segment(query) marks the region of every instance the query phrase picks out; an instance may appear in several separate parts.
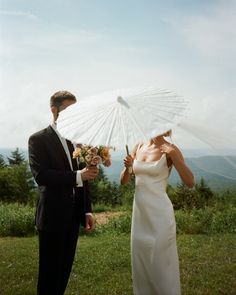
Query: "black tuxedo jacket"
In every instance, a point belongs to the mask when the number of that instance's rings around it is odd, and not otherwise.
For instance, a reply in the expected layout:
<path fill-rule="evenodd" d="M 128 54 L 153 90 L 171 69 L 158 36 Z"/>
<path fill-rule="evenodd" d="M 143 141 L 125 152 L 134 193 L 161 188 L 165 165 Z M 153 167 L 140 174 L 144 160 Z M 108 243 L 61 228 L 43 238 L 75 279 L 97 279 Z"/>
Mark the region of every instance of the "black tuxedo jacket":
<path fill-rule="evenodd" d="M 85 225 L 85 212 L 91 212 L 91 204 L 88 186 L 88 182 L 83 182 L 83 187 L 76 187 L 76 172 L 72 171 L 66 154 L 58 136 L 51 126 L 30 136 L 28 143 L 29 162 L 31 170 L 39 189 L 39 196 L 36 213 L 36 226 L 38 230 L 51 231 L 64 231 L 73 226 L 73 223 Z"/>

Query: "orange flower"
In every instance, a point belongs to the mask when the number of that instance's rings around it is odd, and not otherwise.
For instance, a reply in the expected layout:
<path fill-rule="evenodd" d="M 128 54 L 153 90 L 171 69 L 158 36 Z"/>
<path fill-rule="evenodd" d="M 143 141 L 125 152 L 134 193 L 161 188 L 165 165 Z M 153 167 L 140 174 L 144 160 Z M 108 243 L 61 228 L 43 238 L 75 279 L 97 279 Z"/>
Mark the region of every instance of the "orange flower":
<path fill-rule="evenodd" d="M 110 156 L 109 150 L 110 148 L 104 146 L 94 147 L 87 145 L 78 144 L 74 152 L 73 153 L 73 158 L 78 158 L 79 162 L 84 162 L 88 165 L 95 165 L 102 164 L 107 167 L 111 165 Z"/>

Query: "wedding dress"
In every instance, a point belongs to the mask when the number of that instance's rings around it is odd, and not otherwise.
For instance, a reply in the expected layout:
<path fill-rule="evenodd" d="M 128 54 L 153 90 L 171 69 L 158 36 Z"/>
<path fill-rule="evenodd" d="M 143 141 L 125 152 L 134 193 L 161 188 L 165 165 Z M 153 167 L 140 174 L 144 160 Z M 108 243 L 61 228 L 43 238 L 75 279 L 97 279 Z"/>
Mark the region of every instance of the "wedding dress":
<path fill-rule="evenodd" d="M 163 154 L 160 160 L 152 162 L 147 162 L 139 161 L 135 159 L 133 164 L 133 168 L 135 175 L 135 194 L 133 206 L 131 237 L 131 250 L 132 272 L 134 295 L 178 295 L 181 293 L 180 288 L 179 265 L 176 244 L 176 229 L 174 213 L 172 204 L 166 193 L 167 184 L 169 173 L 166 154 Z"/>

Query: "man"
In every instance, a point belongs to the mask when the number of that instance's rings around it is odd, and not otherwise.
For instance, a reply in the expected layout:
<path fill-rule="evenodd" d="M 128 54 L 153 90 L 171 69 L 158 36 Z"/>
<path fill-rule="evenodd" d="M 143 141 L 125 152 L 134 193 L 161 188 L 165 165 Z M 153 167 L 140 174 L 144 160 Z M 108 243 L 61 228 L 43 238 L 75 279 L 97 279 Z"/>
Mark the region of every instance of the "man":
<path fill-rule="evenodd" d="M 79 170 L 75 159 L 72 159 L 73 146 L 71 142 L 61 137 L 56 128 L 56 121 L 60 112 L 70 105 L 76 102 L 76 97 L 68 91 L 59 91 L 52 95 L 50 101 L 51 111 L 53 115 L 53 123 L 48 127 L 30 136 L 28 144 L 29 160 L 31 170 L 39 189 L 39 198 L 36 213 L 36 227 L 38 231 L 39 239 L 39 267 L 37 291 L 37 295 L 60 295 L 64 294 L 70 274 L 74 258 L 79 231 L 80 224 L 84 226 L 87 231 L 93 230 L 93 218 L 91 212 L 91 205 L 88 186 L 88 180 L 95 178 L 98 172 L 96 167 L 90 167 Z"/>

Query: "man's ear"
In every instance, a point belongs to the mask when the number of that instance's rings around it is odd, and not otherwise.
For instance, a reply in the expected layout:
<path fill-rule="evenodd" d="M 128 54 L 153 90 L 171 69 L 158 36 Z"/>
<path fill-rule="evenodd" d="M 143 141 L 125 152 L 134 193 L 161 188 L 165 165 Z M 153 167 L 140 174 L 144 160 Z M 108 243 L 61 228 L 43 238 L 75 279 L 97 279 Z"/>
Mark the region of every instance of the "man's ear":
<path fill-rule="evenodd" d="M 57 109 L 56 106 L 51 106 L 51 111 L 54 115 L 55 114 L 57 113 Z"/>
<path fill-rule="evenodd" d="M 51 111 L 53 115 L 54 121 L 56 121 L 58 117 L 58 108 L 55 106 L 51 106 Z"/>

